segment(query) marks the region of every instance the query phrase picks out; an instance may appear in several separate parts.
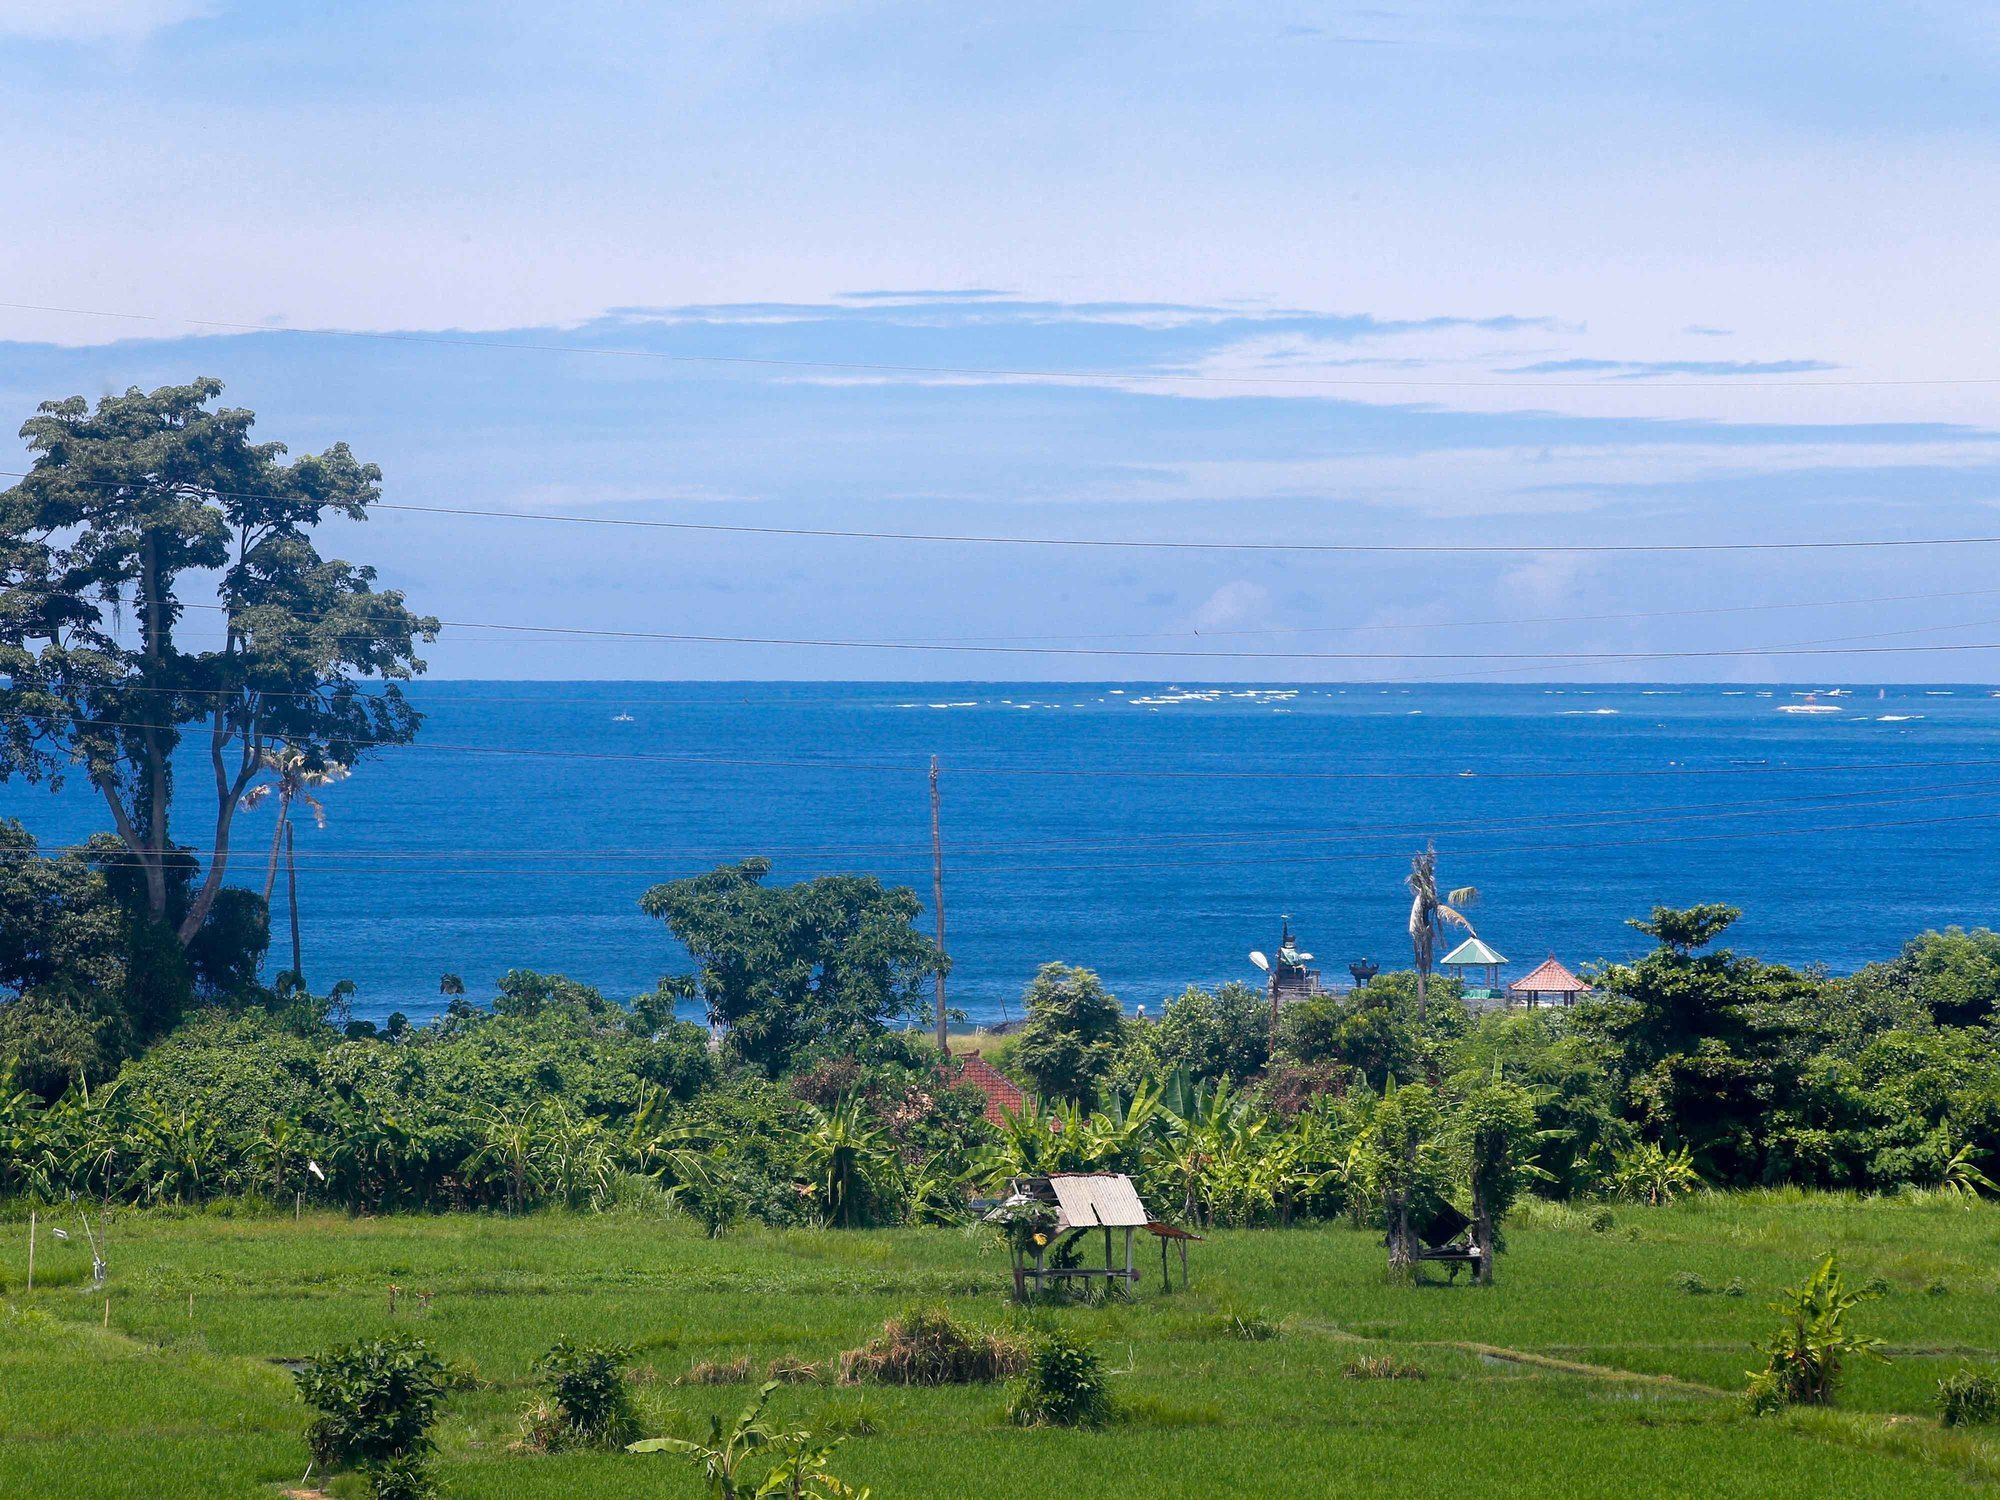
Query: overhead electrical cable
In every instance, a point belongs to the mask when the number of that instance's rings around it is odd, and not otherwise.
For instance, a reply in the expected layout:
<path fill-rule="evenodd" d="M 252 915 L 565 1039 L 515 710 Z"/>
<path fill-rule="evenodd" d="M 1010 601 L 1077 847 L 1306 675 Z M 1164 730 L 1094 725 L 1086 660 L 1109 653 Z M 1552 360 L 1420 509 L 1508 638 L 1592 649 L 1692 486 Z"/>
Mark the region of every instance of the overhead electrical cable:
<path fill-rule="evenodd" d="M 1593 543 L 1521 542 L 1351 543 L 1113 537 L 1073 537 L 759 525 L 424 504 L 378 500 L 368 502 L 368 510 L 674 532 L 985 546 L 1348 555 L 1507 555 L 1692 554 L 1961 547 L 2000 544 L 2000 534 L 1972 534 L 1932 537 L 1820 538 L 1755 541 L 1720 541 Z M 297 499 L 268 492 L 221 490 L 198 486 L 199 492 L 222 498 Z M 124 483 L 66 480 L 108 488 L 132 488 Z M 28 478 L 28 471 L 0 470 L 0 477 Z"/>

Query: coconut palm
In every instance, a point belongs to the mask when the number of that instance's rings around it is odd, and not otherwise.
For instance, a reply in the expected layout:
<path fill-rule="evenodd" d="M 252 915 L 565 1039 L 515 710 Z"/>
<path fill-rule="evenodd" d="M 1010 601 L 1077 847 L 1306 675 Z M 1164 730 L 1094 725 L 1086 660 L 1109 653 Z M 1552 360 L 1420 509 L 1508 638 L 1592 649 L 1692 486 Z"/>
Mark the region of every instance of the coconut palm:
<path fill-rule="evenodd" d="M 1417 1018 L 1420 1025 L 1426 1020 L 1428 980 L 1432 969 L 1436 945 L 1447 925 L 1458 926 L 1469 936 L 1477 936 L 1472 923 L 1460 908 L 1476 903 L 1480 896 L 1476 888 L 1469 886 L 1452 889 L 1440 900 L 1436 877 L 1436 855 L 1434 843 L 1427 843 L 1426 849 L 1414 856 L 1406 883 L 1413 896 L 1408 922 L 1417 982 Z"/>
<path fill-rule="evenodd" d="M 248 809 L 275 795 L 279 812 L 271 846 L 263 895 L 268 912 L 282 848 L 287 873 L 292 953 L 292 973 L 302 975 L 301 947 L 296 894 L 296 876 L 291 812 L 294 801 L 302 803 L 311 813 L 318 828 L 325 828 L 327 812 L 312 790 L 336 782 L 347 776 L 349 768 L 335 761 L 314 766 L 304 752 L 282 742 L 260 753 L 261 768 L 276 778 L 253 787 L 242 799 L 241 807 Z"/>

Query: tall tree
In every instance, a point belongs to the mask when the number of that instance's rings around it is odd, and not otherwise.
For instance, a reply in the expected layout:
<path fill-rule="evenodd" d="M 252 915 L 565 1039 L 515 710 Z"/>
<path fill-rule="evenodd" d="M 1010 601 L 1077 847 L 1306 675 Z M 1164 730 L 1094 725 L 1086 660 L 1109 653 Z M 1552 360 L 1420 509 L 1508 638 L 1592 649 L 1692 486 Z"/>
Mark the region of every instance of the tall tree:
<path fill-rule="evenodd" d="M 950 962 L 936 945 L 914 929 L 918 900 L 906 887 L 886 888 L 873 876 L 830 875 L 779 888 L 762 884 L 771 867 L 769 859 L 752 858 L 693 877 L 654 886 L 640 900 L 642 910 L 663 920 L 696 961 L 697 973 L 662 980 L 663 992 L 704 1000 L 712 1024 L 727 1027 L 729 1043 L 738 1054 L 775 1074 L 806 1047 L 848 1045 L 882 1031 L 892 1021 L 915 1018 L 923 1002 L 921 986 Z"/>
<path fill-rule="evenodd" d="M 270 746 L 283 741 L 315 771 L 415 737 L 421 717 L 394 684 L 424 670 L 416 643 L 435 639 L 439 622 L 406 609 L 400 591 L 376 589 L 374 569 L 320 556 L 310 533 L 329 514 L 360 521 L 379 494 L 380 469 L 357 461 L 345 444 L 286 463 L 284 444 L 251 442 L 252 412 L 215 405 L 223 384 L 205 376 L 187 385 L 106 397 L 93 409 L 80 396 L 44 403 L 20 431 L 33 455 L 30 473 L 0 499 L 0 775 L 58 786 L 76 769 L 98 790 L 143 886 L 144 912 L 185 948 L 200 930 L 227 873 L 233 819 Z M 204 739 L 215 799 L 204 873 L 192 887 L 178 889 L 171 867 L 187 853 L 171 839 L 175 750 L 190 731 Z M 209 621 L 207 649 L 185 645 L 180 632 L 190 609 Z M 212 577 L 214 603 L 187 597 Z M 378 692 L 361 690 L 369 677 L 386 681 Z"/>
<path fill-rule="evenodd" d="M 1013 1056 L 1045 1103 L 1063 1100 L 1091 1108 L 1113 1064 L 1125 1026 L 1121 1004 L 1103 986 L 1095 971 L 1052 961 L 1041 966 L 1023 995 L 1028 1017 Z"/>
<path fill-rule="evenodd" d="M 1405 881 L 1413 896 L 1408 921 L 1417 981 L 1417 1016 L 1420 1025 L 1426 1020 L 1428 985 L 1434 961 L 1436 944 L 1447 924 L 1458 926 L 1469 935 L 1474 935 L 1473 925 L 1460 909 L 1478 901 L 1478 889 L 1470 886 L 1456 888 L 1440 899 L 1436 876 L 1436 853 L 1434 844 L 1428 842 L 1426 848 L 1413 857 L 1411 873 Z"/>

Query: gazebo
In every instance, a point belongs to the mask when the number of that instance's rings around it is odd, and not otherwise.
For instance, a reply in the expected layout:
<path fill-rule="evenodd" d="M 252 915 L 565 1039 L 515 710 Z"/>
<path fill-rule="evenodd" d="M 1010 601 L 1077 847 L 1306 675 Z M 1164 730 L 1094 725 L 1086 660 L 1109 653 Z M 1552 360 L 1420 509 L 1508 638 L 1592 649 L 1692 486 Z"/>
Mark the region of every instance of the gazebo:
<path fill-rule="evenodd" d="M 1502 1002 L 1507 997 L 1500 987 L 1499 970 L 1510 961 L 1476 936 L 1471 936 L 1440 960 L 1440 967 L 1455 970 L 1460 981 L 1462 998 L 1470 1004 Z M 1484 970 L 1484 984 L 1472 984 L 1466 971 L 1474 969 Z"/>
<path fill-rule="evenodd" d="M 1507 997 L 1517 1004 L 1532 1006 L 1561 1004 L 1567 1006 L 1579 996 L 1590 994 L 1590 988 L 1552 954 L 1527 975 L 1508 986 Z"/>

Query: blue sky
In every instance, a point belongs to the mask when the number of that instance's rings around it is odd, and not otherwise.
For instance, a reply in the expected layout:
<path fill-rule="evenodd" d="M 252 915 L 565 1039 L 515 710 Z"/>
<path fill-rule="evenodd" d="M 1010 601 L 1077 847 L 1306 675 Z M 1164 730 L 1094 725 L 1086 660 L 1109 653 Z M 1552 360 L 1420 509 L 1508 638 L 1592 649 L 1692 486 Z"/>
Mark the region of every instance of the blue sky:
<path fill-rule="evenodd" d="M 151 315 L 146 321 L 0 308 L 0 412 L 10 427 L 42 398 L 214 374 L 296 448 L 345 439 L 387 469 L 391 498 L 421 503 L 798 525 L 1266 540 L 1574 542 L 1998 532 L 1995 401 L 2000 377 L 1992 280 L 2000 19 L 1974 4 L 1548 4 L 1009 6 L 993 13 L 832 0 L 653 7 L 0 0 L 0 302 Z M 1988 550 L 1735 559 L 1410 559 L 1028 552 L 634 533 L 385 514 L 337 542 L 446 618 L 714 633 L 1280 650 L 1647 650 L 1879 636 L 1885 644 L 2000 639 Z M 1319 678 L 1444 673 L 1438 664 L 985 656 L 516 639 L 458 630 L 431 657 L 443 675 Z M 1992 678 L 1984 656 L 1930 655 L 1554 670 L 1542 675 L 1875 680 Z M 1923 594 L 1967 596 L 1708 616 L 1656 612 Z M 1074 373 L 1078 380 L 839 370 L 840 363 Z M 513 349 L 303 333 L 322 328 L 463 335 Z M 810 361 L 800 366 L 704 364 L 646 354 Z"/>

